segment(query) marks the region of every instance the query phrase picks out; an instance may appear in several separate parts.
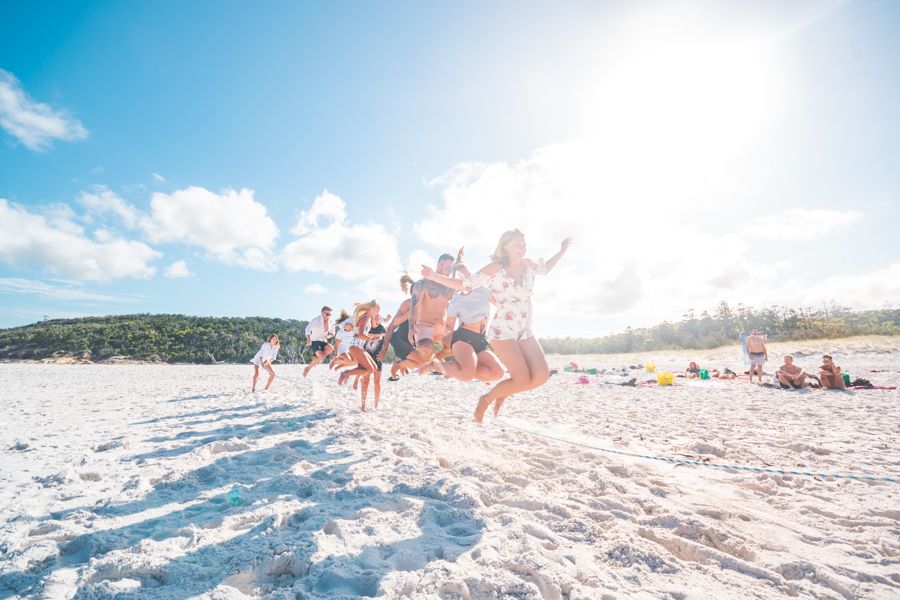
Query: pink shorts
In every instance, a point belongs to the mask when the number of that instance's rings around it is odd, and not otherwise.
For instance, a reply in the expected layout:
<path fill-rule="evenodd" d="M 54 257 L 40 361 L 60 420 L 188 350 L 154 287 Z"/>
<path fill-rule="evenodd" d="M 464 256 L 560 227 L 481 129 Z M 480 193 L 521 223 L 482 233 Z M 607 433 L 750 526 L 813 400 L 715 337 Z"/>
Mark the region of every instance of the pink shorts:
<path fill-rule="evenodd" d="M 440 342 L 443 338 L 445 334 L 445 328 L 443 325 L 439 325 L 424 323 L 416 323 L 414 330 L 414 337 L 415 345 L 418 346 L 427 341 L 436 342 Z"/>

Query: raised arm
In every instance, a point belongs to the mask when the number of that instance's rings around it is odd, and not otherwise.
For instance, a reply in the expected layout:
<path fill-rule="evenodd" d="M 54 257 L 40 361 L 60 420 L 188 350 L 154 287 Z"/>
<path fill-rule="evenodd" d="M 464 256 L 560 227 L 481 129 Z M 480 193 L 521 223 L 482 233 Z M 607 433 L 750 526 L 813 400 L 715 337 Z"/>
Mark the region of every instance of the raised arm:
<path fill-rule="evenodd" d="M 548 260 L 544 262 L 543 269 L 543 273 L 546 274 L 550 272 L 555 266 L 566 252 L 572 243 L 572 239 L 567 237 L 561 243 L 560 250 L 552 257 Z M 537 268 L 537 265 L 533 261 L 529 261 L 532 268 Z"/>
<path fill-rule="evenodd" d="M 438 274 L 430 267 L 426 265 L 422 265 L 421 275 L 425 278 L 434 281 L 452 289 L 459 291 L 464 288 L 464 284 L 463 280 L 445 276 Z"/>

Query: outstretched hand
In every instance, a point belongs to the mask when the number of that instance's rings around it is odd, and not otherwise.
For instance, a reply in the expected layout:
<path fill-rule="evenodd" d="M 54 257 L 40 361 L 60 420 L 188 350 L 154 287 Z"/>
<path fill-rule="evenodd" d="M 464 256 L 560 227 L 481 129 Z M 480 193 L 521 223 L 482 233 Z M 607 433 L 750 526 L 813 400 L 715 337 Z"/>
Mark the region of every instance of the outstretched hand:
<path fill-rule="evenodd" d="M 573 241 L 572 238 L 568 237 L 561 242 L 561 251 L 564 252 L 569 248 Z"/>
<path fill-rule="evenodd" d="M 430 266 L 424 265 L 422 265 L 421 275 L 426 278 L 431 279 L 435 274 L 434 270 Z"/>

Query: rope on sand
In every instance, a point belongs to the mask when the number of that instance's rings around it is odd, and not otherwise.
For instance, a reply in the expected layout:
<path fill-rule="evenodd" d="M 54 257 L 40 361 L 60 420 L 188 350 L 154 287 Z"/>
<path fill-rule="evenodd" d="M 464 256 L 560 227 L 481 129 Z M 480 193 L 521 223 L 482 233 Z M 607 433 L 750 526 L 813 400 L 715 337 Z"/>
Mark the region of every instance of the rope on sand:
<path fill-rule="evenodd" d="M 777 475 L 793 475 L 809 477 L 844 479 L 896 483 L 900 483 L 900 478 L 889 476 L 879 476 L 868 474 L 815 472 L 804 470 L 761 467 L 709 462 L 692 459 L 659 456 L 635 453 L 600 447 L 555 437 L 544 433 L 523 428 L 497 417 L 497 422 L 525 433 L 584 448 L 602 452 L 635 458 L 660 461 L 670 463 L 717 468 L 727 471 L 761 473 Z"/>

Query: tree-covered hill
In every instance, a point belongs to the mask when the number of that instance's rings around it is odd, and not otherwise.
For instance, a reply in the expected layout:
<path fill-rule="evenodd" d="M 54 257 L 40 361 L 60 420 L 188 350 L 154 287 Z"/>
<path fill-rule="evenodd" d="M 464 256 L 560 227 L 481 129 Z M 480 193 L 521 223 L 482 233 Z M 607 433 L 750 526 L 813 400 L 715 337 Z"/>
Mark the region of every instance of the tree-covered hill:
<path fill-rule="evenodd" d="M 282 343 L 278 362 L 306 362 L 304 330 L 307 322 L 259 317 L 229 318 L 138 314 L 131 315 L 50 320 L 12 329 L 0 329 L 0 360 L 37 360 L 55 357 L 73 357 L 80 360 L 102 361 L 120 357 L 132 359 L 179 363 L 245 363 L 253 356 L 270 333 L 278 333 Z M 628 329 L 623 333 L 594 338 L 553 338 L 540 340 L 546 351 L 552 353 L 571 354 L 637 352 L 665 349 L 705 349 L 736 343 L 741 331 L 758 328 L 766 332 L 771 340 L 797 340 L 846 337 L 860 335 L 900 335 L 900 309 L 855 311 L 833 306 L 816 310 L 775 307 L 758 310 L 743 306 L 733 309 L 723 302 L 712 314 L 704 312 L 698 316 L 689 311 L 679 323 L 667 322 L 645 329 Z"/>
<path fill-rule="evenodd" d="M 94 361 L 106 360 L 114 357 L 184 363 L 245 362 L 252 358 L 269 334 L 277 333 L 281 341 L 280 362 L 297 362 L 299 354 L 305 345 L 305 321 L 276 319 L 263 317 L 229 318 L 176 315 L 135 314 L 131 315 L 48 320 L 22 327 L 0 330 L 0 359 L 41 359 L 63 354 L 87 358 Z"/>
<path fill-rule="evenodd" d="M 723 301 L 712 314 L 705 311 L 698 316 L 691 310 L 677 323 L 666 322 L 649 328 L 629 329 L 622 333 L 595 338 L 554 338 L 540 340 L 546 352 L 565 354 L 592 354 L 637 352 L 670 349 L 709 349 L 739 342 L 740 333 L 757 328 L 766 333 L 770 341 L 782 341 L 837 338 L 864 335 L 900 335 L 900 310 L 893 309 L 854 311 L 838 306 L 827 306 L 820 309 L 795 309 L 776 306 L 764 309 L 756 309 L 740 306 L 734 309 Z"/>

